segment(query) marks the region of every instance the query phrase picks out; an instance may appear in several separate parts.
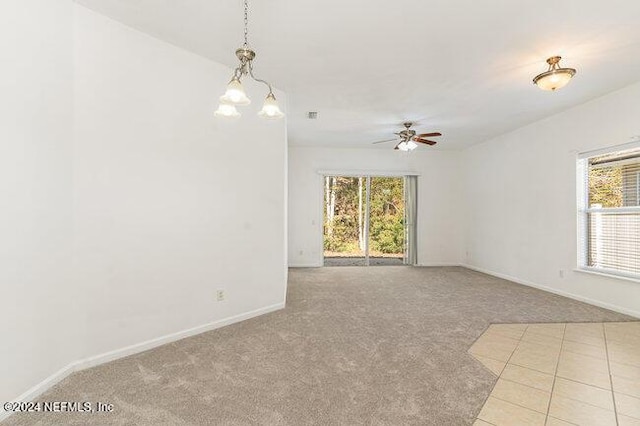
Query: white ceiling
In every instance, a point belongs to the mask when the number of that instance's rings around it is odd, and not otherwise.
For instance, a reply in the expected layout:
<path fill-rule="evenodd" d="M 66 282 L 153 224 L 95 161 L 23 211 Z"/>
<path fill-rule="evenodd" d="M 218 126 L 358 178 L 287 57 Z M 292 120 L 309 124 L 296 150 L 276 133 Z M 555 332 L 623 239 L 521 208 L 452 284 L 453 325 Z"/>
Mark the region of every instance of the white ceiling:
<path fill-rule="evenodd" d="M 418 122 L 417 131 L 442 131 L 439 149 L 458 149 L 477 143 L 640 80 L 640 0 L 542 0 L 532 1 L 496 0 L 254 0 L 250 2 L 249 42 L 258 54 L 254 66 L 257 76 L 268 80 L 288 93 L 288 131 L 290 145 L 389 148 L 394 144 L 370 145 L 373 141 L 391 138 L 404 119 Z M 234 50 L 242 44 L 242 0 L 76 0 L 83 5 L 168 42 L 230 66 L 235 66 Z M 556 93 L 543 92 L 530 83 L 533 76 L 546 69 L 545 58 L 558 54 L 564 56 L 561 65 L 577 68 L 577 75 L 567 87 Z M 306 111 L 319 111 L 318 120 L 307 120 Z M 255 102 L 261 102 L 262 93 L 249 93 Z M 220 93 L 211 93 L 214 98 L 222 94 L 226 81 L 220 82 Z"/>

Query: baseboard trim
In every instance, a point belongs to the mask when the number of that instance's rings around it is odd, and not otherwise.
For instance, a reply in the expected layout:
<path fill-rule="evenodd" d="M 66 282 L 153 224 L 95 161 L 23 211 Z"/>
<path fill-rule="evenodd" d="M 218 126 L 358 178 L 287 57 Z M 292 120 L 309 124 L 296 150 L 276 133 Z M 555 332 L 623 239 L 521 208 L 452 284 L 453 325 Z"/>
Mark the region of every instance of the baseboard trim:
<path fill-rule="evenodd" d="M 600 301 L 572 293 L 564 291 L 515 277 L 474 266 L 466 264 L 462 264 L 461 266 L 468 269 L 510 281 L 519 284 L 535 288 L 572 299 L 620 313 L 638 318 L 640 318 L 640 312 L 616 305 Z"/>
<path fill-rule="evenodd" d="M 417 264 L 414 266 L 421 267 L 444 267 L 465 266 L 459 263 L 449 263 L 443 262 L 445 263 L 431 263 Z M 288 267 L 291 268 L 312 268 L 323 267 L 323 264 L 317 264 L 312 263 L 308 264 L 289 264 Z"/>
<path fill-rule="evenodd" d="M 216 321 L 159 337 L 94 356 L 72 362 L 39 383 L 13 400 L 17 402 L 31 401 L 73 373 L 118 359 L 139 353 L 189 337 L 259 316 L 285 308 L 285 302 L 279 303 Z M 2 410 L 0 414 L 0 422 L 9 417 L 13 413 Z"/>
<path fill-rule="evenodd" d="M 19 396 L 11 401 L 14 402 L 26 402 L 31 401 L 55 385 L 63 380 L 74 372 L 74 363 L 71 363 L 54 373 Z M 11 416 L 14 413 L 2 410 L 0 413 L 0 422 Z"/>
<path fill-rule="evenodd" d="M 465 266 L 458 263 L 446 263 L 448 262 L 439 263 L 435 262 L 437 263 L 420 263 L 415 265 L 415 266 L 420 267 L 454 267 Z"/>
<path fill-rule="evenodd" d="M 74 363 L 76 367 L 73 371 L 78 371 L 148 350 L 152 349 L 159 346 L 219 328 L 284 308 L 285 302 L 276 304 L 212 322 L 199 326 L 177 332 L 108 352 L 81 360 Z"/>

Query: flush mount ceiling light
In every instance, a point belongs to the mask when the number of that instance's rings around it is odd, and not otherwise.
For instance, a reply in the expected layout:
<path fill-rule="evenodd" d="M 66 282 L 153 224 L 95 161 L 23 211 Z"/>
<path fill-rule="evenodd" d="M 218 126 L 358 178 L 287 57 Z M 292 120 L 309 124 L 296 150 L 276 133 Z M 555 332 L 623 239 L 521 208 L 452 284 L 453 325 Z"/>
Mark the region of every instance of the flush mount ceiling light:
<path fill-rule="evenodd" d="M 554 91 L 567 85 L 571 79 L 576 74 L 576 70 L 572 68 L 562 68 L 559 66 L 560 56 L 554 56 L 547 59 L 549 66 L 548 70 L 538 75 L 533 79 L 533 83 L 537 85 L 540 89 L 548 91 Z"/>
<path fill-rule="evenodd" d="M 242 115 L 237 111 L 236 106 L 241 106 L 250 104 L 250 100 L 247 96 L 241 82 L 242 78 L 248 76 L 254 80 L 264 84 L 268 87 L 269 91 L 265 99 L 262 110 L 258 114 L 259 116 L 270 119 L 278 119 L 284 116 L 278 105 L 271 85 L 266 81 L 259 79 L 254 76 L 252 62 L 255 58 L 256 52 L 249 47 L 248 40 L 248 0 L 244 0 L 244 42 L 243 46 L 237 49 L 235 53 L 240 62 L 238 66 L 235 70 L 224 95 L 220 97 L 220 104 L 214 115 L 219 117 L 236 118 Z"/>

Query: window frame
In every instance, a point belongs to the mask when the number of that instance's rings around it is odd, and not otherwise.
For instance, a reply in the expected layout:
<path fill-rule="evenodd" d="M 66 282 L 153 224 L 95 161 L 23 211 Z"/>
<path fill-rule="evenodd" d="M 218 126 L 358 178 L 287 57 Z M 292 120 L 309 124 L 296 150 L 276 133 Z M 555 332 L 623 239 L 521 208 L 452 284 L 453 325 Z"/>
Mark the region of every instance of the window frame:
<path fill-rule="evenodd" d="M 577 187 L 576 185 L 577 203 L 577 267 L 576 271 L 633 281 L 640 283 L 640 273 L 636 273 L 607 268 L 589 266 L 588 262 L 589 252 L 589 214 L 603 212 L 616 214 L 631 213 L 640 213 L 640 202 L 638 206 L 607 208 L 593 208 L 588 205 L 589 197 L 589 159 L 592 158 L 616 152 L 633 149 L 640 149 L 640 140 L 632 142 L 601 149 L 583 152 L 577 154 L 576 167 Z"/>

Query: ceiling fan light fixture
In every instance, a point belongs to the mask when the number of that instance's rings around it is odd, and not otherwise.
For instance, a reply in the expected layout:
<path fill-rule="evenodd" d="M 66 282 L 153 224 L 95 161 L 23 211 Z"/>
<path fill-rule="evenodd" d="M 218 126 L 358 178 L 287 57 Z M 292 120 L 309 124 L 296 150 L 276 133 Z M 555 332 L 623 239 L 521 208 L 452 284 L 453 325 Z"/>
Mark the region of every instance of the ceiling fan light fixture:
<path fill-rule="evenodd" d="M 247 96 L 245 91 L 239 78 L 234 76 L 231 80 L 227 86 L 226 92 L 220 99 L 220 101 L 228 104 L 239 105 L 249 105 L 251 101 Z"/>
<path fill-rule="evenodd" d="M 562 68 L 559 66 L 560 56 L 555 56 L 547 59 L 549 66 L 548 70 L 538 75 L 533 79 L 533 83 L 537 85 L 541 90 L 550 91 L 554 91 L 567 85 L 570 81 L 572 77 L 576 74 L 576 70 L 572 68 Z"/>
<path fill-rule="evenodd" d="M 222 102 L 218 105 L 218 109 L 214 112 L 214 116 L 218 117 L 233 118 L 238 118 L 242 115 L 237 111 L 235 105 Z"/>
<path fill-rule="evenodd" d="M 423 138 L 426 137 L 442 136 L 441 132 L 434 132 L 417 134 L 417 132 L 411 128 L 414 124 L 411 122 L 404 122 L 403 125 L 405 129 L 399 132 L 394 133 L 398 138 L 391 139 L 374 142 L 371 144 L 378 144 L 390 142 L 395 142 L 394 150 L 399 150 L 405 152 L 413 151 L 421 144 L 425 144 L 431 146 L 435 145 L 437 142 Z"/>
<path fill-rule="evenodd" d="M 275 119 L 282 118 L 284 115 L 280 109 L 278 105 L 277 101 L 273 93 L 269 93 L 266 98 L 264 102 L 262 110 L 258 114 L 262 117 L 269 119 Z"/>

